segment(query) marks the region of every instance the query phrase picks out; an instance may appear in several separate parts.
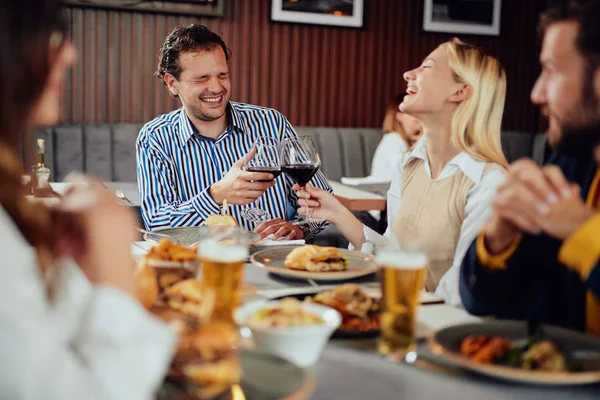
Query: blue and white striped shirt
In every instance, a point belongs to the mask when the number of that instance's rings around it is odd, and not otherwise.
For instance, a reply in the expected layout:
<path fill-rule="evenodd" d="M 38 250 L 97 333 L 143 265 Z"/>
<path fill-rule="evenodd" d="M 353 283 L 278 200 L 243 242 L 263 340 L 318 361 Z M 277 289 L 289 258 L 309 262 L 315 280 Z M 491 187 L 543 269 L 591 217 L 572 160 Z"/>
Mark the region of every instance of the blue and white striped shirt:
<path fill-rule="evenodd" d="M 182 108 L 160 116 L 144 125 L 136 141 L 138 186 L 140 192 L 142 217 L 147 228 L 152 229 L 163 227 L 200 226 L 209 216 L 220 213 L 220 207 L 209 193 L 210 186 L 220 180 L 233 164 L 249 151 L 258 137 L 269 136 L 282 140 L 297 135 L 292 126 L 282 114 L 275 110 L 241 103 L 230 102 L 227 109 L 229 125 L 217 140 L 200 135 Z M 252 231 L 256 224 L 243 218 L 240 212 L 245 208 L 258 207 L 268 211 L 272 218 L 291 219 L 295 217 L 299 199 L 291 188 L 294 182 L 283 173 L 276 180 L 276 185 L 270 188 L 255 202 L 244 206 L 232 205 L 229 210 L 240 225 Z M 311 181 L 312 185 L 333 192 L 320 170 Z M 310 224 L 310 230 L 315 234 L 324 225 Z"/>

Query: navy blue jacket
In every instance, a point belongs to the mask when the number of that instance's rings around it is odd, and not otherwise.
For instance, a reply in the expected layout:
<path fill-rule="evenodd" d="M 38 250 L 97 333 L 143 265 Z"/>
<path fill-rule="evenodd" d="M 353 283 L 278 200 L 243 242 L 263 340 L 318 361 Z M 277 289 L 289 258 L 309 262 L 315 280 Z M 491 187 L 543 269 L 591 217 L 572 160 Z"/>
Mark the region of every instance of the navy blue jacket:
<path fill-rule="evenodd" d="M 463 260 L 460 275 L 460 293 L 465 309 L 475 315 L 491 315 L 499 318 L 521 320 L 533 318 L 541 322 L 570 328 L 582 331 L 586 330 L 586 291 L 591 290 L 600 300 L 600 266 L 596 265 L 584 283 L 576 271 L 558 262 L 558 253 L 562 242 L 543 233 L 538 235 L 525 234 L 513 255 L 508 259 L 504 270 L 489 270 L 481 265 L 476 252 L 476 240 L 472 243 Z M 580 185 L 582 199 L 586 199 L 598 166 L 592 154 L 577 159 L 555 154 L 549 159 L 549 164 L 554 164 L 561 168 L 567 180 Z"/>

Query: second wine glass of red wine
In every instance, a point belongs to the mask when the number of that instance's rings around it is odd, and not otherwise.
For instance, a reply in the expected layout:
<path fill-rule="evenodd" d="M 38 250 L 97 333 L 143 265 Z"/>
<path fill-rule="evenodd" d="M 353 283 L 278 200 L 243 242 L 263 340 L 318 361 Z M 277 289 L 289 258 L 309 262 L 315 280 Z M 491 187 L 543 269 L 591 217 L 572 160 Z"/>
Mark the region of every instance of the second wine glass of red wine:
<path fill-rule="evenodd" d="M 295 138 L 288 138 L 283 141 L 281 145 L 281 170 L 302 187 L 306 186 L 318 171 L 321 164 L 319 155 L 313 140 L 310 136 L 302 136 Z M 322 220 L 311 218 L 310 214 L 294 222 L 297 224 L 303 224 L 313 222 L 322 222 Z"/>
<path fill-rule="evenodd" d="M 255 156 L 244 166 L 244 170 L 251 172 L 269 173 L 273 175 L 275 180 L 281 174 L 280 155 L 278 143 L 275 139 L 266 137 L 257 139 L 254 145 L 256 152 Z M 253 222 L 258 223 L 270 220 L 271 216 L 269 212 L 261 208 L 253 206 L 242 210 L 242 216 L 247 219 Z M 269 182 L 267 180 L 262 182 Z"/>

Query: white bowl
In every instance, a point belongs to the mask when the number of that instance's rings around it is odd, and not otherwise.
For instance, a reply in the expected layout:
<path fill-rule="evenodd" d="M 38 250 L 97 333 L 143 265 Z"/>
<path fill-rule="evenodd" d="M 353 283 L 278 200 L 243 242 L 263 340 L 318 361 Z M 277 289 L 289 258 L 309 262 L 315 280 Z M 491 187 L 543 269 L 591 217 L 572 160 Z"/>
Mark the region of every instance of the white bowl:
<path fill-rule="evenodd" d="M 318 316 L 325 322 L 321 324 L 283 328 L 258 328 L 247 325 L 246 321 L 253 313 L 264 308 L 272 308 L 280 306 L 280 301 L 274 301 L 258 300 L 244 305 L 236 311 L 236 320 L 239 325 L 248 327 L 252 333 L 257 349 L 277 355 L 290 361 L 301 367 L 313 366 L 318 360 L 329 338 L 340 325 L 342 320 L 340 313 L 333 309 L 319 304 L 301 303 L 302 310 Z"/>

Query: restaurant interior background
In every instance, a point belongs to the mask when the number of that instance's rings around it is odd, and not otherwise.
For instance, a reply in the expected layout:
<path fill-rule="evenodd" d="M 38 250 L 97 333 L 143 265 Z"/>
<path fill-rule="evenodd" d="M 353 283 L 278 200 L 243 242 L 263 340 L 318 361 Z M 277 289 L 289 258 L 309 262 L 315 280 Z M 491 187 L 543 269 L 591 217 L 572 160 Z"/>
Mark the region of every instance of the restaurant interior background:
<path fill-rule="evenodd" d="M 402 75 L 404 71 L 418 66 L 424 57 L 440 43 L 455 35 L 423 32 L 423 0 L 365 0 L 363 28 L 351 28 L 282 23 L 270 21 L 270 0 L 219 0 L 223 2 L 223 17 L 204 17 L 85 8 L 75 6 L 69 7 L 69 18 L 73 39 L 79 50 L 79 62 L 69 75 L 63 122 L 68 123 L 114 123 L 125 122 L 142 123 L 180 106 L 154 76 L 158 51 L 168 33 L 177 25 L 200 23 L 221 34 L 233 53 L 230 63 L 233 89 L 232 100 L 272 107 L 282 112 L 296 126 L 380 127 L 387 101 L 406 88 Z M 499 36 L 458 35 L 463 39 L 475 43 L 499 58 L 507 70 L 508 84 L 504 129 L 534 133 L 541 129 L 539 113 L 530 103 L 529 94 L 539 70 L 536 25 L 540 11 L 544 9 L 548 0 L 503 0 L 501 15 L 501 31 Z"/>

